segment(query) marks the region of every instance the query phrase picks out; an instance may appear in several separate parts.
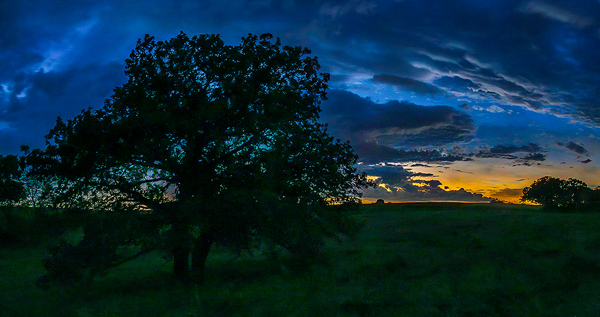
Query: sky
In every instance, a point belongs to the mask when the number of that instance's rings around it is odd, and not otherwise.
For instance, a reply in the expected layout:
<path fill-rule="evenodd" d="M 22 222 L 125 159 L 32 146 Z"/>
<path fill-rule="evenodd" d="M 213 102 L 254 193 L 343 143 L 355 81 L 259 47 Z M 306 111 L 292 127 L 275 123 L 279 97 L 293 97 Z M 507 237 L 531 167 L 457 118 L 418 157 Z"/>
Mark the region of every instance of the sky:
<path fill-rule="evenodd" d="M 523 188 L 542 176 L 580 179 L 592 187 L 600 186 L 600 0 L 561 1 L 549 0 L 388 0 L 384 1 L 354 0 L 315 1 L 305 0 L 239 0 L 217 1 L 182 0 L 162 1 L 23 0 L 0 2 L 0 154 L 19 154 L 20 145 L 44 148 L 44 137 L 54 125 L 57 116 L 67 119 L 88 108 L 100 108 L 116 86 L 125 83 L 124 62 L 140 37 L 149 34 L 166 41 L 183 31 L 188 34 L 220 34 L 227 44 L 237 45 L 246 34 L 271 33 L 285 44 L 308 47 L 331 78 L 328 99 L 322 103 L 321 121 L 329 125 L 329 132 L 339 138 L 350 141 L 359 158 L 358 168 L 378 182 L 379 187 L 366 190 L 365 201 L 380 199 L 390 202 L 411 201 L 458 201 L 483 202 L 493 198 L 517 203 Z"/>

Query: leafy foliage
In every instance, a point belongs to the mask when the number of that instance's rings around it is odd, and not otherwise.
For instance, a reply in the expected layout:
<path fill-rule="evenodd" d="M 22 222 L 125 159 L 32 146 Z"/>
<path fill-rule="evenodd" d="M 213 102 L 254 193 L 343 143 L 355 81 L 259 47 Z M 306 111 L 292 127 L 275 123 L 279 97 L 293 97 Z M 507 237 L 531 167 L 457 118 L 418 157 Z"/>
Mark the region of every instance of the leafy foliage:
<path fill-rule="evenodd" d="M 50 256 L 43 260 L 43 266 L 49 272 L 36 281 L 37 286 L 47 289 L 51 285 L 67 286 L 81 283 L 85 284 L 90 283 L 96 274 L 101 274 L 114 267 L 154 250 L 159 247 L 158 242 L 152 235 L 153 231 L 160 227 L 150 225 L 151 215 L 139 215 L 130 212 L 90 217 L 85 222 L 83 239 L 74 244 L 63 241 L 58 245 L 49 249 Z"/>
<path fill-rule="evenodd" d="M 173 256 L 175 274 L 186 281 L 189 275 L 188 261 L 191 253 L 193 273 L 200 276 L 211 245 L 217 242 L 243 252 L 259 244 L 276 244 L 298 254 L 314 254 L 326 236 L 335 237 L 345 228 L 355 228 L 343 207 L 360 199 L 360 189 L 368 185 L 366 175 L 357 173 L 355 166 L 357 158 L 349 145 L 328 135 L 326 127 L 317 122 L 321 100 L 325 99 L 329 74 L 318 74 L 319 64 L 307 48 L 284 46 L 269 34 L 246 36 L 238 46 L 226 45 L 218 35 L 188 36 L 182 33 L 167 42 L 157 41 L 150 35 L 139 41 L 126 63 L 127 82 L 116 89 L 100 110 L 89 109 L 67 122 L 59 118 L 47 137 L 48 144 L 45 150 L 34 150 L 26 157 L 31 169 L 30 175 L 55 176 L 55 206 L 65 208 L 75 208 L 95 213 L 134 213 L 151 215 L 154 225 L 136 234 L 161 242 Z M 110 248 L 98 253 L 96 261 L 77 261 L 87 267 L 110 260 L 118 246 L 131 240 L 111 239 Z M 84 241 L 102 240 L 105 235 L 119 235 L 109 230 L 99 235 L 87 233 Z M 68 247 L 55 251 L 55 258 L 69 258 Z M 51 273 L 63 266 L 50 261 L 47 267 Z M 75 248 L 92 249 L 105 245 L 90 243 Z"/>
<path fill-rule="evenodd" d="M 18 156 L 10 155 L 4 156 L 0 155 L 0 204 L 9 205 L 18 201 L 25 196 L 25 189 L 23 185 L 19 180 L 21 173 Z"/>
<path fill-rule="evenodd" d="M 590 189 L 585 182 L 571 178 L 565 180 L 548 176 L 536 180 L 530 187 L 524 187 L 521 201 L 528 201 L 540 204 L 547 210 L 556 210 L 564 212 L 583 211 L 589 211 L 593 210 L 600 211 L 600 189 Z"/>

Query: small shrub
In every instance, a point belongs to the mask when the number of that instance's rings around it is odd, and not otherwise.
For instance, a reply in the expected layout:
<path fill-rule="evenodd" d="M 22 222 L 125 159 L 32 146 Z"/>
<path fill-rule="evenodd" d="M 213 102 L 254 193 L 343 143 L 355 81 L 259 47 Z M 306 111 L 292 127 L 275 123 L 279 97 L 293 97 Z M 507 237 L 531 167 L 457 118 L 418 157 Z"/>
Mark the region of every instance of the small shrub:
<path fill-rule="evenodd" d="M 46 290 L 53 284 L 60 286 L 71 286 L 81 281 L 86 274 L 86 262 L 80 249 L 73 245 L 63 242 L 60 245 L 49 249 L 50 256 L 42 261 L 42 265 L 49 272 L 36 280 L 36 286 Z"/>
<path fill-rule="evenodd" d="M 82 239 L 73 244 L 63 241 L 57 246 L 49 249 L 50 256 L 43 260 L 43 266 L 49 272 L 37 280 L 37 286 L 46 289 L 53 284 L 59 286 L 74 286 L 81 283 L 86 284 L 91 283 L 95 275 L 100 274 L 127 261 L 156 248 L 156 241 L 150 239 L 138 238 L 136 231 L 141 229 L 141 225 L 136 227 L 132 219 L 125 215 L 121 216 L 97 217 L 85 225 Z"/>

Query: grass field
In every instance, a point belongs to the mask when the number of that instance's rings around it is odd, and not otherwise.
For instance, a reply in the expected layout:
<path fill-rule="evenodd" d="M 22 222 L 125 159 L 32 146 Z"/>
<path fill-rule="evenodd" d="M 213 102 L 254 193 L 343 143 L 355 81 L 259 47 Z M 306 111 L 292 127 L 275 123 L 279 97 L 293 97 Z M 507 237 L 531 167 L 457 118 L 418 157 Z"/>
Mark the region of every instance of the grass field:
<path fill-rule="evenodd" d="M 40 290 L 33 286 L 34 280 L 44 272 L 39 262 L 45 255 L 45 250 L 36 248 L 4 249 L 0 251 L 0 316 L 599 316 L 600 305 L 600 214 L 556 214 L 540 213 L 538 207 L 488 204 L 406 204 L 365 205 L 359 210 L 369 225 L 358 236 L 341 244 L 332 243 L 325 248 L 322 255 L 311 263 L 303 263 L 286 257 L 270 261 L 260 256 L 239 258 L 218 248 L 208 258 L 207 281 L 204 286 L 184 286 L 171 277 L 171 266 L 157 254 L 151 254 L 115 269 L 95 282 L 87 291 L 62 289 Z"/>

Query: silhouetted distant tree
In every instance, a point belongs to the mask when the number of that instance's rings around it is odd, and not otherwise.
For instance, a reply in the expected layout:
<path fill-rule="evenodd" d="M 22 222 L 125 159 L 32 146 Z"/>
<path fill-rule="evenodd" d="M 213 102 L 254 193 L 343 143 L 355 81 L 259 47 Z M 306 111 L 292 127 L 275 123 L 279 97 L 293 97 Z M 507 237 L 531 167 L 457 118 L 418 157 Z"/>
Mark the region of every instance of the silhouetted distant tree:
<path fill-rule="evenodd" d="M 19 231 L 22 228 L 14 228 L 18 225 L 20 226 L 23 222 L 14 214 L 14 210 L 10 207 L 20 200 L 24 197 L 24 189 L 23 184 L 19 181 L 21 174 L 21 170 L 19 164 L 19 160 L 15 155 L 0 156 L 0 245 L 11 244 L 19 241 L 22 235 Z"/>
<path fill-rule="evenodd" d="M 277 244 L 293 253 L 309 255 L 318 251 L 325 236 L 334 237 L 354 226 L 348 225 L 351 219 L 342 206 L 360 200 L 360 189 L 368 185 L 366 175 L 358 173 L 354 166 L 357 158 L 349 145 L 328 135 L 325 126 L 317 122 L 321 100 L 325 99 L 329 74 L 318 74 L 319 64 L 307 48 L 284 46 L 269 34 L 246 36 L 238 46 L 226 45 L 218 35 L 188 36 L 183 33 L 164 43 L 148 36 L 139 41 L 126 62 L 127 82 L 118 88 L 100 111 L 85 110 L 75 118 L 65 121 L 59 118 L 47 137 L 48 146 L 42 151 L 32 151 L 27 158 L 33 174 L 57 176 L 56 186 L 61 194 L 54 199 L 59 207 L 85 210 L 96 220 L 87 222 L 84 239 L 77 245 L 63 245 L 52 250 L 52 256 L 44 262 L 49 274 L 39 280 L 42 284 L 63 279 L 76 280 L 114 266 L 158 247 L 165 248 L 173 256 L 175 276 L 185 281 L 192 277 L 201 277 L 211 246 L 217 242 L 240 252 L 261 244 Z M 191 254 L 191 271 L 188 265 Z"/>
<path fill-rule="evenodd" d="M 587 211 L 598 206 L 599 195 L 600 191 L 590 189 L 585 182 L 571 178 L 565 180 L 548 176 L 536 180 L 530 187 L 524 187 L 521 199 L 524 202 L 528 201 L 540 204 L 547 210 L 555 210 L 564 212 Z"/>
<path fill-rule="evenodd" d="M 19 162 L 19 158 L 17 156 L 11 155 L 4 156 L 0 155 L 0 205 L 10 205 L 15 203 L 25 197 L 25 189 L 20 179 L 22 172 Z"/>

